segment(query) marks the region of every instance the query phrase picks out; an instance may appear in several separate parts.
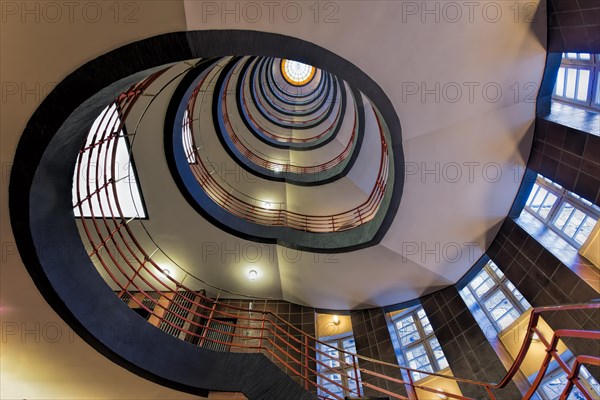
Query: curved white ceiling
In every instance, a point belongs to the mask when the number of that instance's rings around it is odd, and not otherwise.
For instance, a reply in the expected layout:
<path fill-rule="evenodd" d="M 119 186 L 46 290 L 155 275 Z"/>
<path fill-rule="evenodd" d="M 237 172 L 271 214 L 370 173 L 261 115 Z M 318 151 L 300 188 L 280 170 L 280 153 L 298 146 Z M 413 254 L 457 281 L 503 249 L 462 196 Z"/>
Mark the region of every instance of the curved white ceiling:
<path fill-rule="evenodd" d="M 177 190 L 166 169 L 155 164 L 163 149 L 140 142 L 134 152 L 151 219 L 145 223 L 161 247 L 187 270 L 213 284 L 235 292 L 280 298 L 321 308 L 340 309 L 388 305 L 412 299 L 456 282 L 486 250 L 508 212 L 519 186 L 531 144 L 535 111 L 535 99 L 545 63 L 544 43 L 539 40 L 545 30 L 545 20 L 534 23 L 515 19 L 508 4 L 481 5 L 455 23 L 444 21 L 450 11 L 440 6 L 440 23 L 435 23 L 435 15 L 419 15 L 421 2 L 378 2 L 376 8 L 364 2 L 349 2 L 340 4 L 335 23 L 309 23 L 308 18 L 298 23 L 270 24 L 266 18 L 250 24 L 241 13 L 239 23 L 215 2 L 217 15 L 209 15 L 202 2 L 184 2 L 188 29 L 248 29 L 276 32 L 313 42 L 353 62 L 379 84 L 392 101 L 401 122 L 406 170 L 404 193 L 395 220 L 381 243 L 371 248 L 328 256 L 286 249 L 279 246 L 253 244 L 221 231 L 194 214 L 190 207 L 170 207 L 164 193 Z M 290 205 L 300 201 L 299 188 L 289 185 L 280 193 Z M 327 191 L 331 205 L 344 196 L 343 185 Z M 259 268 L 261 279 L 250 282 L 244 274 L 248 268 Z M 161 184 L 152 192 L 144 175 L 149 173 Z M 169 208 L 168 218 L 153 211 L 154 204 Z M 262 257 L 244 256 L 244 250 L 261 248 Z M 408 3 L 417 6 L 417 11 L 406 7 Z M 145 122 L 162 126 L 161 121 Z"/>
<path fill-rule="evenodd" d="M 499 104 L 473 103 L 422 104 L 414 95 L 402 100 L 402 82 L 501 81 L 510 97 L 510 85 L 518 81 L 523 96 L 527 82 L 540 83 L 546 45 L 537 39 L 545 36 L 545 11 L 535 24 L 527 22 L 525 13 L 515 24 L 514 11 L 507 9 L 514 2 L 501 2 L 504 19 L 496 24 L 484 24 L 478 11 L 474 24 L 469 23 L 467 10 L 456 24 L 430 22 L 422 25 L 420 15 L 409 15 L 408 5 L 425 3 L 405 1 L 405 23 L 402 17 L 402 1 L 334 2 L 334 8 L 321 9 L 316 24 L 310 2 L 293 2 L 303 6 L 303 17 L 296 23 L 286 22 L 279 11 L 289 2 L 280 2 L 272 23 L 265 8 L 261 22 L 235 21 L 235 14 L 222 22 L 222 14 L 208 15 L 202 11 L 200 2 L 168 0 L 136 3 L 139 7 L 133 17 L 136 23 L 123 23 L 124 14 L 116 24 L 108 1 L 101 19 L 94 24 L 83 20 L 78 7 L 74 23 L 65 18 L 52 22 L 22 23 L 19 15 L 7 16 L 7 22 L 0 24 L 0 68 L 3 82 L 20 87 L 0 108 L 0 154 L 4 166 L 9 168 L 20 135 L 32 113 L 54 85 L 85 62 L 125 44 L 163 33 L 191 29 L 252 29 L 293 35 L 320 45 L 351 61 L 378 82 L 392 100 L 402 123 L 405 157 L 418 163 L 424 154 L 452 160 L 447 140 L 438 144 L 434 139 L 410 140 L 428 134 L 446 137 L 446 127 L 453 125 L 458 133 L 460 125 L 487 110 L 506 126 L 491 142 L 465 140 L 471 161 L 489 161 L 496 150 L 508 165 L 515 161 L 522 165 L 531 141 L 525 127 L 533 122 L 533 103 L 516 105 L 517 113 Z M 1 380 L 0 397 L 37 399 L 56 398 L 158 398 L 174 392 L 129 374 L 100 355 L 76 336 L 74 344 L 66 333 L 58 343 L 23 341 L 19 334 L 8 337 L 2 346 Z M 38 293 L 15 249 L 9 218 L 0 220 L 2 239 L 6 245 L 0 270 L 1 314 L 4 321 L 31 326 L 36 323 L 63 323 Z M 475 197 L 469 197 L 474 207 L 457 209 L 458 231 L 472 234 L 476 238 L 485 238 L 484 248 L 495 233 L 494 224 L 505 216 L 518 186 L 510 179 L 505 183 L 474 190 Z M 450 229 L 442 218 L 428 231 L 433 215 L 448 218 L 447 207 L 433 208 L 434 199 L 423 195 L 426 190 L 418 182 L 407 183 L 398 218 L 402 229 L 418 229 L 415 234 L 442 236 L 438 231 Z M 317 299 L 319 295 L 334 298 L 330 285 L 314 286 L 309 292 L 303 280 L 311 281 L 319 266 L 308 269 L 285 268 L 280 271 L 278 281 L 287 282 L 283 287 L 297 293 L 289 299 Z M 374 278 L 364 281 L 355 297 L 385 302 L 384 295 L 397 296 L 398 289 L 377 289 Z M 427 216 L 428 223 L 423 225 L 402 217 L 416 203 L 436 214 Z M 3 195 L 0 199 L 3 217 L 8 215 L 8 178 L 1 181 Z M 238 287 L 250 290 L 249 283 L 237 270 L 230 273 Z M 403 238 L 399 232 L 394 237 L 390 231 L 385 243 L 390 246 Z M 39 85 L 34 94 L 24 94 L 20 88 L 21 84 L 29 88 Z M 446 271 L 459 276 L 468 263 Z M 514 113 L 522 116 L 522 128 L 511 122 Z M 403 263 L 392 263 L 392 275 L 403 269 Z M 378 257 L 396 257 L 389 251 L 382 251 Z M 324 23 L 332 11 L 337 22 Z M 338 264 L 328 271 L 337 278 L 347 278 L 335 274 Z M 69 388 L 55 382 L 69 381 Z M 421 277 L 426 284 L 427 279 L 416 273 L 410 278 Z M 446 201 L 455 207 L 454 196 Z M 220 8 L 223 2 L 208 2 Z M 478 139 L 478 133 L 472 132 L 470 137 Z M 376 263 L 366 259 L 368 267 Z M 369 278 L 377 277 L 369 270 Z M 292 252 L 286 258 L 295 259 Z M 189 397 L 176 392 L 177 397 Z M 434 193 L 435 186 L 426 191 Z"/>

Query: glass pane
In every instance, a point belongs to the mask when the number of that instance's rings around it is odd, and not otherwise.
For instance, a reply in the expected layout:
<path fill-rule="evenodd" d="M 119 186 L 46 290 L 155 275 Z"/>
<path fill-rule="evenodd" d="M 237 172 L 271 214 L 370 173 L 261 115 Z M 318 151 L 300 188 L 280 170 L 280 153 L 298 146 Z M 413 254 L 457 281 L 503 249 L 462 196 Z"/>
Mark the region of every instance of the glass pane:
<path fill-rule="evenodd" d="M 511 308 L 503 317 L 499 318 L 497 322 L 500 327 L 501 330 L 504 330 L 518 318 L 520 313 L 513 308 Z"/>
<path fill-rule="evenodd" d="M 489 311 L 491 316 L 498 324 L 501 330 L 504 329 L 519 317 L 520 313 L 516 310 L 501 290 L 497 290 L 484 304 L 485 308 Z"/>
<path fill-rule="evenodd" d="M 575 95 L 576 82 L 577 76 L 577 70 L 572 68 L 568 68 L 567 70 L 566 85 L 566 90 L 565 97 L 569 98 L 570 99 L 574 99 Z"/>
<path fill-rule="evenodd" d="M 579 78 L 577 92 L 577 100 L 582 101 L 587 101 L 588 93 L 588 88 L 590 77 L 590 70 L 579 70 Z"/>
<path fill-rule="evenodd" d="M 499 279 L 505 278 L 504 277 L 504 275 L 497 266 L 491 259 L 488 263 L 489 266 L 493 271 Z"/>
<path fill-rule="evenodd" d="M 494 287 L 495 283 L 493 280 L 485 270 L 482 270 L 473 280 L 470 284 L 469 284 L 475 293 L 476 297 L 480 298 L 487 293 L 490 289 Z"/>
<path fill-rule="evenodd" d="M 418 312 L 418 317 L 419 315 L 421 325 L 424 331 L 425 335 L 430 335 L 433 331 L 433 330 L 429 321 L 423 309 L 421 307 Z"/>
<path fill-rule="evenodd" d="M 320 394 L 325 397 L 329 397 L 333 395 L 343 398 L 344 395 L 342 385 L 342 380 L 340 374 L 329 374 L 324 376 L 329 380 L 321 378 L 321 385 L 324 390 L 320 389 Z"/>
<path fill-rule="evenodd" d="M 564 373 L 555 379 L 542 386 L 543 393 L 551 400 L 559 399 L 566 385 L 567 379 Z M 586 399 L 580 391 L 574 386 L 570 394 L 567 398 L 567 400 L 584 400 Z"/>
<path fill-rule="evenodd" d="M 559 96 L 564 96 L 564 90 L 565 72 L 565 68 L 560 67 L 558 72 L 556 86 L 555 94 Z"/>
<path fill-rule="evenodd" d="M 588 216 L 582 225 L 580 230 L 575 237 L 575 241 L 582 245 L 587 239 L 597 222 L 597 220 L 589 216 Z"/>
<path fill-rule="evenodd" d="M 408 362 L 424 357 L 427 357 L 426 352 L 424 345 L 421 344 L 406 350 L 406 357 Z"/>
<path fill-rule="evenodd" d="M 132 161 L 129 142 L 124 136 L 117 106 L 113 103 L 105 108 L 94 121 L 86 139 L 85 146 L 89 149 L 83 153 L 81 161 L 81 173 L 78 174 L 78 167 L 76 166 L 74 172 L 74 183 L 72 189 L 72 198 L 74 207 L 82 199 L 89 198 L 89 200 L 81 202 L 81 211 L 78 206 L 74 208 L 74 216 L 91 217 L 95 215 L 117 216 L 116 204 L 118 199 L 122 214 L 125 218 L 137 217 L 142 218 L 146 217 L 141 194 L 138 187 Z M 115 170 L 105 175 L 102 171 L 111 169 L 105 167 L 115 164 Z M 103 146 L 89 147 L 101 140 L 105 140 Z M 115 139 L 109 139 L 113 133 L 119 136 Z M 100 175 L 96 176 L 96 170 L 100 171 Z M 106 190 L 96 190 L 106 186 Z M 88 166 L 90 170 L 88 176 Z"/>
<path fill-rule="evenodd" d="M 568 237 L 572 237 L 576 234 L 575 233 L 578 228 L 582 223 L 584 218 L 585 218 L 586 214 L 581 211 L 577 209 L 576 208 L 570 219 L 567 223 L 563 230 Z"/>
<path fill-rule="evenodd" d="M 506 285 L 509 289 L 515 298 L 521 303 L 522 307 L 526 310 L 530 308 L 532 308 L 531 307 L 530 303 L 526 300 L 520 292 L 511 282 L 507 280 Z"/>
<path fill-rule="evenodd" d="M 416 372 L 412 372 L 413 380 L 417 381 L 421 379 L 423 379 L 429 376 L 429 375 Z M 433 372 L 433 370 L 431 364 L 430 364 L 418 369 L 424 371 Z"/>
<path fill-rule="evenodd" d="M 547 217 L 555 203 L 557 199 L 557 196 L 552 193 L 549 192 L 545 199 L 541 205 L 538 211 L 539 215 L 543 217 L 543 218 L 547 218 Z"/>
<path fill-rule="evenodd" d="M 358 376 L 358 378 L 355 377 L 355 373 L 354 370 L 349 370 L 347 371 L 348 379 L 348 386 L 352 394 L 358 394 L 357 387 L 357 383 L 360 383 L 361 378 L 360 373 L 361 372 L 357 370 Z"/>
<path fill-rule="evenodd" d="M 421 338 L 418 332 L 412 316 L 409 316 L 401 320 L 396 323 L 396 328 L 400 338 L 402 346 L 405 346 Z"/>
<path fill-rule="evenodd" d="M 350 338 L 342 341 L 342 348 L 346 351 L 350 353 L 355 354 L 356 352 L 355 342 L 354 338 Z M 353 364 L 354 362 L 353 357 L 349 354 L 345 354 L 345 362 L 348 364 Z"/>
<path fill-rule="evenodd" d="M 570 203 L 564 202 L 561 206 L 560 210 L 556 218 L 555 217 L 554 225 L 558 228 L 562 230 L 565 224 L 573 211 L 573 207 Z"/>
<path fill-rule="evenodd" d="M 438 364 L 440 370 L 445 368 L 448 367 L 448 363 L 442 350 L 437 339 L 435 338 L 430 340 L 430 346 Z"/>
<path fill-rule="evenodd" d="M 333 347 L 337 347 L 337 342 L 330 342 L 326 345 L 321 345 L 321 351 L 325 354 L 321 354 L 321 360 L 327 365 L 332 368 L 338 367 L 340 366 L 339 359 L 339 352 Z"/>
<path fill-rule="evenodd" d="M 540 187 L 540 188 L 531 203 L 530 206 L 535 212 L 538 212 L 539 208 L 541 207 L 542 203 L 545 199 L 548 192 L 545 188 Z"/>

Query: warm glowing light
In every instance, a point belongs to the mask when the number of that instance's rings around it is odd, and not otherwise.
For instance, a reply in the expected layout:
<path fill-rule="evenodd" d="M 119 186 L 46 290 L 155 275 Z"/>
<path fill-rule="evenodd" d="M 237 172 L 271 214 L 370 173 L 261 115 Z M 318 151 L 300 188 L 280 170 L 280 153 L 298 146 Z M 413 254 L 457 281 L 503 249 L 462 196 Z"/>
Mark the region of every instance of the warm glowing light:
<path fill-rule="evenodd" d="M 441 399 L 448 399 L 448 397 L 443 393 L 437 393 L 437 396 Z M 444 392 L 443 391 L 441 388 L 437 388 L 436 391 L 440 392 Z"/>
<path fill-rule="evenodd" d="M 333 315 L 333 322 L 335 325 L 339 325 L 340 323 L 340 319 L 338 315 Z"/>
<path fill-rule="evenodd" d="M 170 275 L 170 270 L 165 268 L 166 269 L 162 269 L 162 271 L 163 275 L 168 276 Z"/>
<path fill-rule="evenodd" d="M 253 281 L 256 280 L 257 276 L 258 276 L 258 272 L 255 270 L 250 270 L 248 273 L 249 279 Z"/>
<path fill-rule="evenodd" d="M 315 74 L 316 68 L 312 66 L 295 61 L 283 59 L 281 63 L 281 71 L 284 78 L 287 82 L 293 85 L 298 86 L 304 85 L 311 81 Z"/>
<path fill-rule="evenodd" d="M 540 340 L 539 335 L 535 332 L 534 332 L 531 337 L 533 342 L 539 342 Z"/>
<path fill-rule="evenodd" d="M 275 164 L 273 168 L 273 171 L 276 172 L 282 172 L 283 170 L 283 166 L 280 164 Z"/>

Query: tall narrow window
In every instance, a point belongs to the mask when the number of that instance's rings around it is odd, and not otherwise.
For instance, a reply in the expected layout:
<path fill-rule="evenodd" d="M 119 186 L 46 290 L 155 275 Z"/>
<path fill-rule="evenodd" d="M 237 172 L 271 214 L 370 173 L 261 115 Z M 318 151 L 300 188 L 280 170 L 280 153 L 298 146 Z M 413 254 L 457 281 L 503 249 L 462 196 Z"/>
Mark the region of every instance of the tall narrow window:
<path fill-rule="evenodd" d="M 414 307 L 391 317 L 402 351 L 402 355 L 404 360 L 400 360 L 403 365 L 412 369 L 431 372 L 435 372 L 440 371 L 448 367 L 448 363 L 439 343 L 434 334 L 433 329 L 422 307 Z M 427 377 L 429 375 L 414 371 L 411 373 L 414 380 L 419 380 Z"/>
<path fill-rule="evenodd" d="M 558 374 L 554 373 L 542 383 L 536 393 L 544 400 L 555 400 L 559 399 L 567 383 L 567 376 L 561 368 Z M 583 386 L 585 386 L 591 394 L 600 398 L 600 385 L 596 379 L 592 376 L 586 368 L 582 365 L 579 375 L 579 379 Z M 583 400 L 586 398 L 577 387 L 573 387 L 570 394 L 567 398 L 567 400 Z"/>
<path fill-rule="evenodd" d="M 582 107 L 592 109 L 597 111 L 600 110 L 600 83 L 599 79 L 600 75 L 600 54 L 578 53 L 563 53 L 562 62 L 558 72 L 554 95 L 554 99 Z"/>
<path fill-rule="evenodd" d="M 473 303 L 477 304 L 494 327 L 497 332 L 504 330 L 511 324 L 525 311 L 532 307 L 529 303 L 516 288 L 499 269 L 494 262 L 490 260 L 478 274 L 459 292 L 467 305 L 472 309 Z"/>
<path fill-rule="evenodd" d="M 324 342 L 317 345 L 318 352 L 317 353 L 319 377 L 318 381 L 319 389 L 319 396 L 326 398 L 330 398 L 332 394 L 341 398 L 347 396 L 356 397 L 358 394 L 357 384 L 360 384 L 360 374 L 358 370 L 358 366 L 354 367 L 354 363 L 357 362 L 356 357 L 351 356 L 356 353 L 355 339 L 351 334 L 346 334 L 342 336 L 335 338 L 334 337 L 324 338 Z M 345 351 L 341 352 L 336 349 Z"/>
<path fill-rule="evenodd" d="M 566 241 L 577 249 L 582 246 L 593 229 L 600 217 L 600 208 L 589 201 L 567 190 L 543 176 L 539 175 L 533 187 L 525 206 L 524 211 L 533 215 Z"/>

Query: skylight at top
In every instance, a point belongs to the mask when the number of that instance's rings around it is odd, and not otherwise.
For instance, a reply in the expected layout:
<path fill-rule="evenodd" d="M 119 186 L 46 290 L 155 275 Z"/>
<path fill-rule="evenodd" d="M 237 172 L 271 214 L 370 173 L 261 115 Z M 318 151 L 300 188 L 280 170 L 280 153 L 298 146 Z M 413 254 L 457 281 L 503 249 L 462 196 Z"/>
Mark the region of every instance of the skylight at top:
<path fill-rule="evenodd" d="M 283 77 L 285 78 L 287 82 L 293 85 L 300 86 L 310 82 L 314 75 L 315 75 L 316 69 L 315 67 L 302 63 L 295 61 L 284 59 L 281 64 L 281 69 Z"/>

